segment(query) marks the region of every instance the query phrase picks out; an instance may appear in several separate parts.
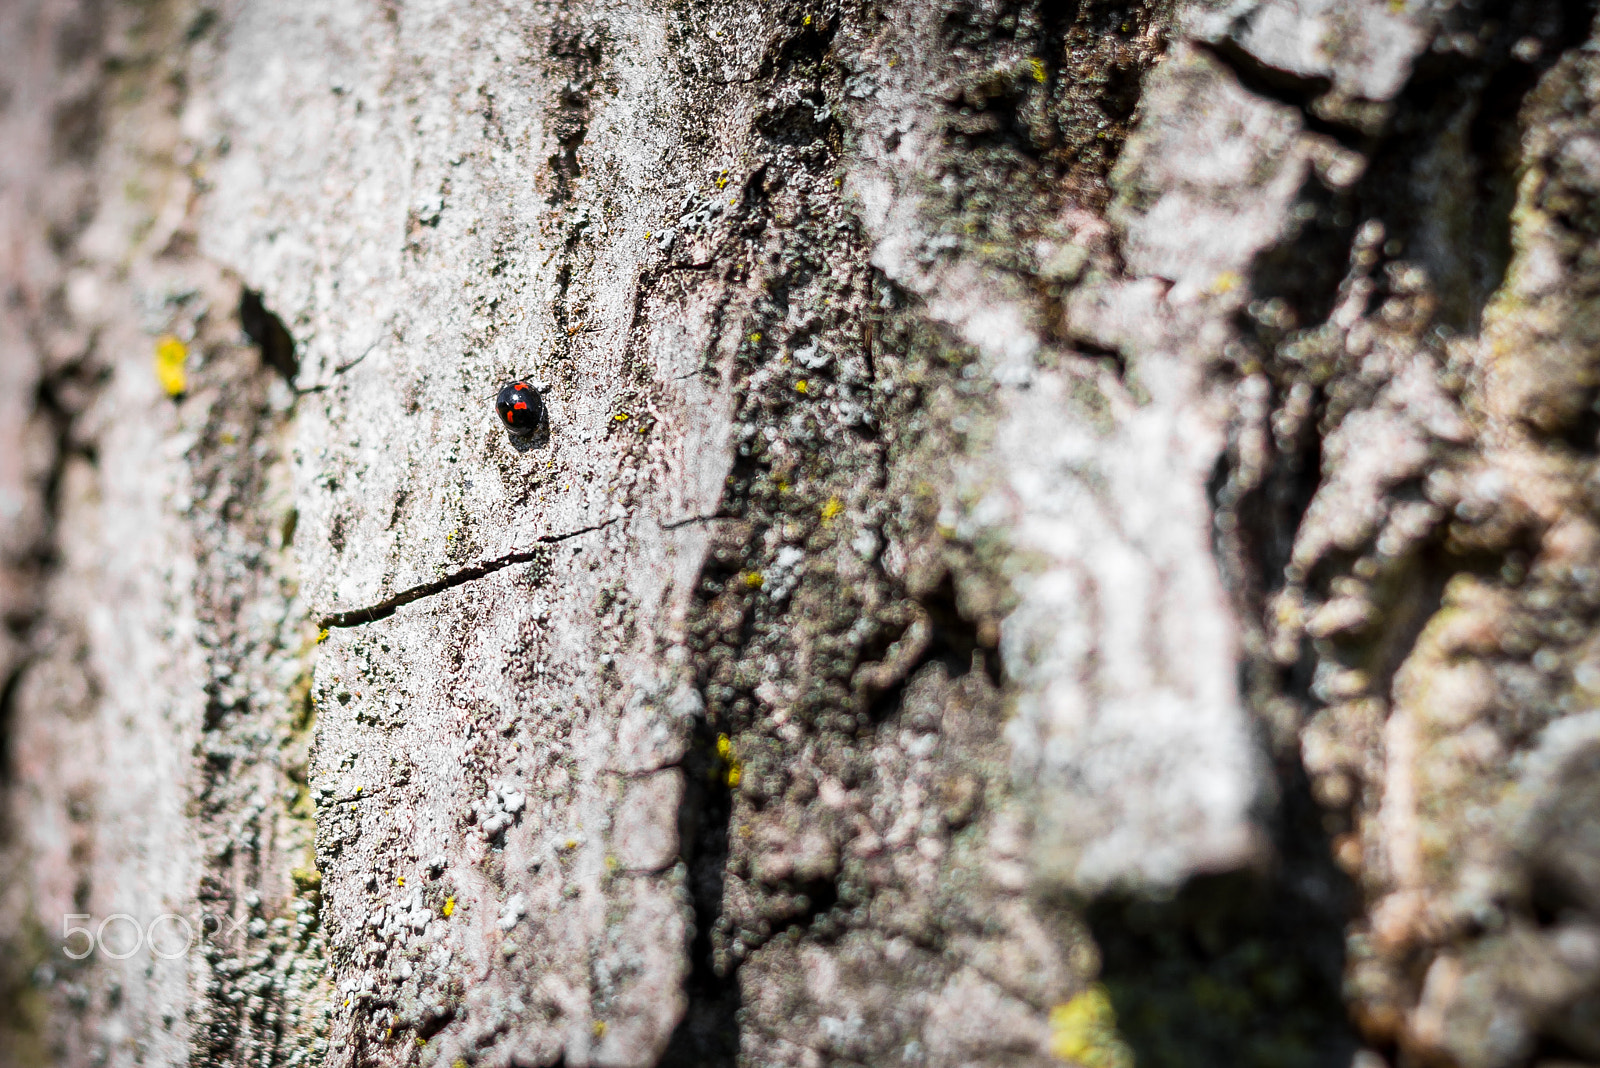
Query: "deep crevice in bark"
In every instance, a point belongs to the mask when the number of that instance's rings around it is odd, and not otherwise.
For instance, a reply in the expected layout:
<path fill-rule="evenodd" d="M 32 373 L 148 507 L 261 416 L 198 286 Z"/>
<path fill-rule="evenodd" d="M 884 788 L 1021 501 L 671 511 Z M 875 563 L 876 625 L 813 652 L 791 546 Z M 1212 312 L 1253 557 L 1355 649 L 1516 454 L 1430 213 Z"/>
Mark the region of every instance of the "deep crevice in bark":
<path fill-rule="evenodd" d="M 1510 260 L 1510 219 L 1520 158 L 1520 130 L 1516 119 L 1524 97 L 1561 55 L 1583 43 L 1598 6 L 1591 0 L 1572 5 L 1553 0 L 1505 0 L 1487 11 L 1452 10 L 1445 29 L 1482 39 L 1481 53 L 1469 57 L 1447 53 L 1426 53 L 1395 105 L 1395 115 L 1372 154 L 1371 163 L 1355 194 L 1363 217 L 1382 219 L 1392 245 L 1385 251 L 1391 260 L 1401 257 L 1424 265 L 1439 301 L 1434 320 L 1455 332 L 1472 333 L 1479 329 L 1484 302 L 1500 287 Z M 1442 167 L 1467 171 L 1466 195 L 1458 202 L 1440 201 L 1431 192 L 1429 174 Z M 1517 45 L 1525 39 L 1539 42 L 1539 52 L 1531 62 L 1516 57 Z"/>
<path fill-rule="evenodd" d="M 1291 758 L 1277 765 L 1280 805 L 1273 836 L 1279 858 L 1275 872 L 1239 872 L 1194 878 L 1168 899 L 1114 896 L 1093 903 L 1086 914 L 1104 958 L 1102 977 L 1115 1007 L 1118 1023 L 1142 1068 L 1343 1068 L 1358 1047 L 1341 996 L 1344 949 L 1343 929 L 1353 906 L 1353 887 L 1331 862 L 1318 811 L 1297 761 Z"/>
<path fill-rule="evenodd" d="M 89 353 L 40 380 L 35 395 L 35 410 L 46 417 L 50 428 L 50 465 L 39 485 L 42 508 L 42 524 L 35 542 L 8 553 L 40 597 L 52 573 L 59 565 L 59 523 L 62 482 L 68 461 L 76 455 L 92 464 L 96 462 L 95 444 L 74 437 L 75 421 L 111 376 L 92 362 L 92 345 Z M 11 732 L 18 693 L 38 651 L 30 647 L 37 627 L 44 613 L 37 600 L 23 613 L 0 621 L 11 634 L 23 653 L 0 689 L 0 786 L 8 782 L 11 774 Z M 0 841 L 7 832 L 4 825 L 7 814 L 0 810 Z"/>
<path fill-rule="evenodd" d="M 582 170 L 577 154 L 588 135 L 596 77 L 603 58 L 602 38 L 597 28 L 574 22 L 557 22 L 550 36 L 548 55 L 567 75 L 568 79 L 550 113 L 552 133 L 558 147 L 548 160 L 554 184 L 551 200 L 552 204 L 560 204 L 572 198 L 575 184 Z"/>
<path fill-rule="evenodd" d="M 1321 76 L 1308 76 L 1274 67 L 1262 61 L 1229 37 L 1213 42 L 1196 42 L 1196 46 L 1226 66 L 1242 86 L 1256 95 L 1297 109 L 1307 130 L 1327 136 L 1348 148 L 1359 150 L 1371 144 L 1370 134 L 1354 125 L 1325 118 L 1317 113 L 1316 105 L 1332 88 L 1331 79 Z"/>
<path fill-rule="evenodd" d="M 713 934 L 723 920 L 723 904 L 733 804 L 725 763 L 718 758 L 715 734 L 703 720 L 697 727 L 694 743 L 683 767 L 687 786 L 679 814 L 679 832 L 687 885 L 693 909 L 694 927 L 688 950 L 690 972 L 685 984 L 686 1010 L 658 1063 L 659 1068 L 730 1068 L 737 1064 L 739 1045 L 738 1011 L 742 1002 L 737 969 L 718 959 Z"/>
<path fill-rule="evenodd" d="M 17 695 L 29 663 L 25 656 L 0 684 L 0 789 L 8 786 L 12 779 L 12 756 L 11 733 L 14 720 Z M 6 812 L 0 809 L 0 843 L 11 837 Z"/>
<path fill-rule="evenodd" d="M 1346 924 L 1356 915 L 1357 889 L 1333 861 L 1330 827 L 1312 795 L 1296 744 L 1273 734 L 1262 739 L 1272 756 L 1273 794 L 1262 820 L 1271 833 L 1272 859 L 1268 868 L 1194 877 L 1169 897 L 1115 894 L 1090 904 L 1086 917 L 1104 956 L 1102 975 L 1123 1032 L 1142 1068 L 1334 1068 L 1347 1065 L 1359 1045 L 1342 996 Z M 1230 481 L 1237 457 L 1225 451 L 1207 487 L 1214 515 L 1235 520 L 1227 536 L 1219 525 L 1213 544 L 1223 577 L 1249 618 L 1263 610 L 1267 595 L 1280 587 L 1294 533 L 1315 488 L 1320 443 L 1313 434 L 1303 453 L 1279 456 L 1260 483 L 1236 497 Z M 1260 713 L 1270 697 L 1286 692 L 1302 705 L 1310 701 L 1310 656 L 1285 670 L 1248 658 L 1241 665 L 1241 691 Z"/>

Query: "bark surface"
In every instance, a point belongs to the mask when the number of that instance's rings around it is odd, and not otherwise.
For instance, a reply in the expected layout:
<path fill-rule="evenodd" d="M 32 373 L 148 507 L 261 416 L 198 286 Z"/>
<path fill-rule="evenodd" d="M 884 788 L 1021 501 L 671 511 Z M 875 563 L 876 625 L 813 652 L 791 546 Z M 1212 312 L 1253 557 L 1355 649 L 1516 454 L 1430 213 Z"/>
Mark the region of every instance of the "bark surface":
<path fill-rule="evenodd" d="M 643 3 L 13 0 L 0 8 L 0 853 L 0 1064 L 245 1066 L 1211 1065 L 1507 1068 L 1600 1061 L 1600 57 L 1593 5 L 1547 0 L 760 1 Z M 549 426 L 528 442 L 506 435 L 492 402 L 515 379 L 542 392 Z"/>

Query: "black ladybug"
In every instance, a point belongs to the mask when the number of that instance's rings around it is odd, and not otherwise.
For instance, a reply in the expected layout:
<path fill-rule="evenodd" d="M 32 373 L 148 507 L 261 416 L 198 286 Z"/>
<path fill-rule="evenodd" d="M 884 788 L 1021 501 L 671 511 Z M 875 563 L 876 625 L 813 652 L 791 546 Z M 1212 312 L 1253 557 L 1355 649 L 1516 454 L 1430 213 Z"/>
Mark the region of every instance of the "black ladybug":
<path fill-rule="evenodd" d="M 496 402 L 496 408 L 500 421 L 514 441 L 528 440 L 538 434 L 545 424 L 545 409 L 538 390 L 526 380 L 519 379 L 501 386 Z"/>

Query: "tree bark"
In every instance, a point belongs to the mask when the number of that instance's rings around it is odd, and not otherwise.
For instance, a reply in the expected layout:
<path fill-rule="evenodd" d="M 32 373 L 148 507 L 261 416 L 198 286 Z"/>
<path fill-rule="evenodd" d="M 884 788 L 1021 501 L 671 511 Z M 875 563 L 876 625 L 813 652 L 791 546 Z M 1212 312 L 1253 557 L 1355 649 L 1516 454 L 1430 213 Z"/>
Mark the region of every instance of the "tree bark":
<path fill-rule="evenodd" d="M 0 1063 L 80 1065 L 1451 1065 L 1478 1068 L 1600 1061 L 1600 418 L 1600 74 L 1592 5 L 1546 0 L 1252 0 L 630 3 L 15 0 L 0 8 L 0 383 L 0 775 Z M 518 380 L 540 392 L 548 423 L 528 439 L 503 430 L 494 397 Z"/>

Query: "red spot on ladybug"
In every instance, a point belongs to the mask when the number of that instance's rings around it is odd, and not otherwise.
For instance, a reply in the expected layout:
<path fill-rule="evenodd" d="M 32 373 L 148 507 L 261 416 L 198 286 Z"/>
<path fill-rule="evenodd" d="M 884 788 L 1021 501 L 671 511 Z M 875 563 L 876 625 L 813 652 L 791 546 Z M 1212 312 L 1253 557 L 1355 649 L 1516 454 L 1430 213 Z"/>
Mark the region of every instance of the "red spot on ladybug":
<path fill-rule="evenodd" d="M 522 410 L 528 407 L 527 403 L 519 400 L 513 404 L 513 410 Z"/>

